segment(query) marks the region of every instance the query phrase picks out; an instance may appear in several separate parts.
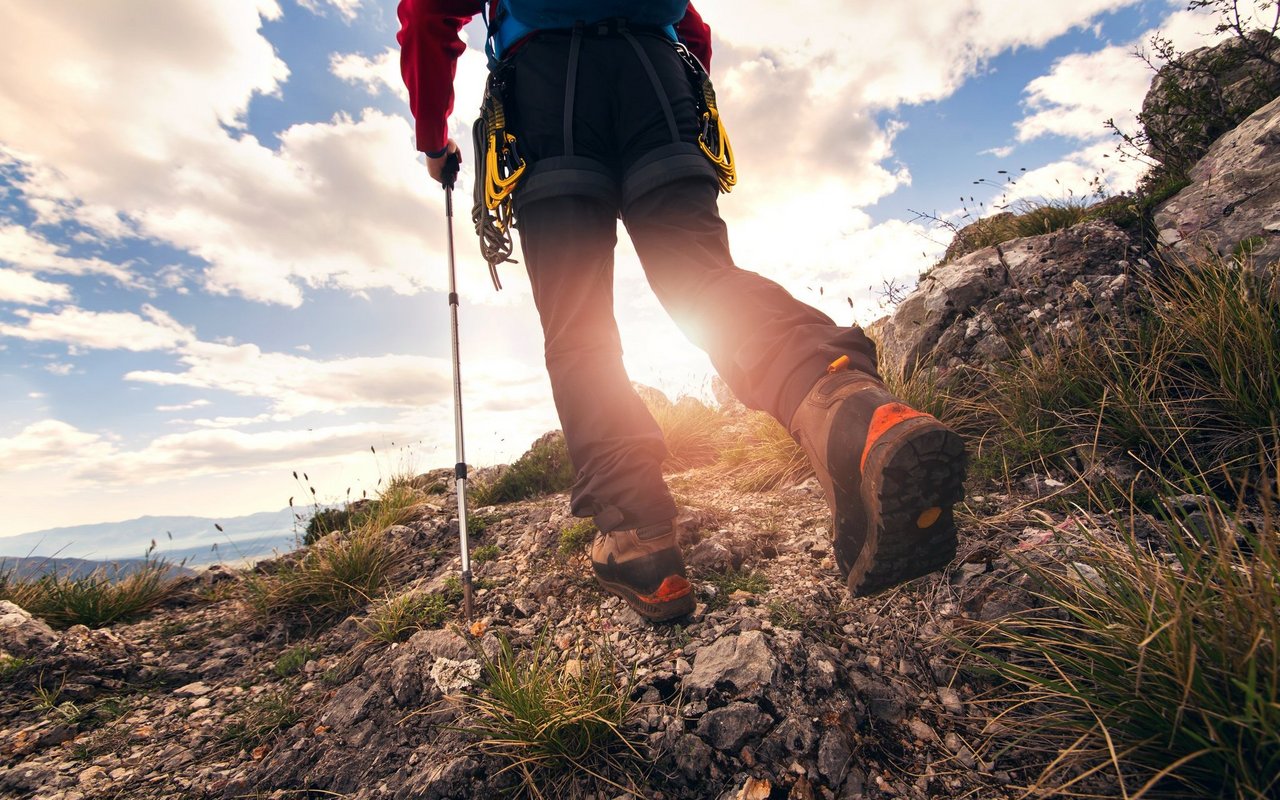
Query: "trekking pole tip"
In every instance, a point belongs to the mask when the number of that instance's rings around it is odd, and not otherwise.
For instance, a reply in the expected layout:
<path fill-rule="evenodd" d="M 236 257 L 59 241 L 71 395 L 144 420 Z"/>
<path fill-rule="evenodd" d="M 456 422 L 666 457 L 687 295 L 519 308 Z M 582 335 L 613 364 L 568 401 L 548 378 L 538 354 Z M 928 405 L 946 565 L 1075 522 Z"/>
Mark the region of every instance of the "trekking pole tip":
<path fill-rule="evenodd" d="M 473 591 L 472 582 L 470 574 L 465 574 L 463 584 L 463 608 L 465 621 L 470 624 L 473 618 Z"/>

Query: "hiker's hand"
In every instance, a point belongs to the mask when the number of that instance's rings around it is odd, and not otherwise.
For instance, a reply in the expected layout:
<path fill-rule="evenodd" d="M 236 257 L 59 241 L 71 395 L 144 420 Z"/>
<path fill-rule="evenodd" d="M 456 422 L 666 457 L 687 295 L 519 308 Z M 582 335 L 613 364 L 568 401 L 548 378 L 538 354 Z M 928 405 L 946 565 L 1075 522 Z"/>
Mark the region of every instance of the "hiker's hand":
<path fill-rule="evenodd" d="M 447 150 L 445 154 L 437 158 L 427 157 L 427 165 L 430 176 L 438 182 L 444 184 L 445 180 L 445 169 L 447 161 L 452 157 L 460 160 L 461 156 L 460 150 L 456 142 L 451 137 L 447 142 Z"/>

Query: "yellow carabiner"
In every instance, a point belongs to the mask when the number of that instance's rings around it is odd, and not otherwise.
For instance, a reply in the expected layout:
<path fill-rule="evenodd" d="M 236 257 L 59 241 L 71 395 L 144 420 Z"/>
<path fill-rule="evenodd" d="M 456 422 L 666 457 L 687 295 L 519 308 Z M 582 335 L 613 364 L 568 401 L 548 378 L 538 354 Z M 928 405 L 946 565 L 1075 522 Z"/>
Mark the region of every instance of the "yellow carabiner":
<path fill-rule="evenodd" d="M 703 115 L 703 135 L 699 137 L 699 145 L 703 152 L 711 161 L 717 172 L 721 190 L 727 193 L 736 185 L 736 170 L 732 148 L 718 111 L 712 103 Z M 708 145 L 708 138 L 713 140 Z"/>
<path fill-rule="evenodd" d="M 492 130 L 488 133 L 488 142 L 485 165 L 486 205 L 490 210 L 494 210 L 506 200 L 514 189 L 526 166 L 524 159 L 518 159 L 518 166 L 504 178 L 499 165 L 497 132 Z M 514 136 L 503 131 L 503 150 L 509 152 L 509 148 L 517 141 Z"/>

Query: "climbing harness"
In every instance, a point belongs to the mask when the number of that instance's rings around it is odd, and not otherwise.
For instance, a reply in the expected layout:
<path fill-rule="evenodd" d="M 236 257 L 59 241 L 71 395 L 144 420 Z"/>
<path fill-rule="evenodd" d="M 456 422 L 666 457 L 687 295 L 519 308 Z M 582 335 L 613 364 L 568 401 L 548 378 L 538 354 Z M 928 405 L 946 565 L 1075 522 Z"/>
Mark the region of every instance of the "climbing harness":
<path fill-rule="evenodd" d="M 688 48 L 676 40 L 672 25 L 642 26 L 643 33 L 658 33 L 672 45 L 684 63 L 700 121 L 696 146 L 681 139 L 668 95 L 650 58 L 624 19 L 612 18 L 586 26 L 581 22 L 572 24 L 564 106 L 564 156 L 543 159 L 530 167 L 521 154 L 518 138 L 512 133 L 504 104 L 508 87 L 509 67 L 503 57 L 511 44 L 536 29 L 515 21 L 500 3 L 494 15 L 485 3 L 485 18 L 490 72 L 479 116 L 472 128 L 476 176 L 472 218 L 495 289 L 502 289 L 497 266 L 505 261 L 514 263 L 512 230 L 518 226 L 514 192 L 523 183 L 521 202 L 571 192 L 608 198 L 615 197 L 618 176 L 611 176 L 603 165 L 575 156 L 573 137 L 574 104 L 580 46 L 585 29 L 618 34 L 630 43 L 653 87 L 672 136 L 672 144 L 659 148 L 632 166 L 622 178 L 622 208 L 638 195 L 679 177 L 708 173 L 708 162 L 721 192 L 730 192 L 737 182 L 733 151 L 716 103 L 715 91 L 707 71 Z"/>
<path fill-rule="evenodd" d="M 526 168 L 526 164 L 519 151 L 517 138 L 509 131 L 503 101 L 504 82 L 503 71 L 490 72 L 479 116 L 473 126 L 473 142 L 476 176 L 472 217 L 479 240 L 482 255 L 488 266 L 496 290 L 502 289 L 496 265 L 512 260 L 513 245 L 511 231 L 515 224 L 512 194 Z"/>
<path fill-rule="evenodd" d="M 729 193 L 737 183 L 736 168 L 731 144 L 717 106 L 715 92 L 708 73 L 693 53 L 682 43 L 676 42 L 675 47 L 687 66 L 701 121 L 698 142 L 699 147 L 715 168 L 721 192 Z"/>

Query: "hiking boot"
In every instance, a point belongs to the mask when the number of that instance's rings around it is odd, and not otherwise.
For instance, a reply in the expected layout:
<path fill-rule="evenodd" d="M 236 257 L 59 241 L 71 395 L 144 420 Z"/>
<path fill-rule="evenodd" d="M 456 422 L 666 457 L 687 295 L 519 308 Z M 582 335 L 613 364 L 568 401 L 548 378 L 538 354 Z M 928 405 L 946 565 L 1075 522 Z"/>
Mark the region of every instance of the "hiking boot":
<path fill-rule="evenodd" d="M 819 380 L 795 412 L 789 430 L 804 448 L 833 512 L 833 550 L 852 596 L 866 596 L 943 568 L 955 555 L 957 541 L 952 506 L 963 498 L 966 456 L 962 439 L 932 416 L 912 409 L 889 392 L 878 379 L 865 373 L 838 368 L 839 361 L 828 375 Z"/>
<path fill-rule="evenodd" d="M 598 581 L 606 590 L 622 598 L 640 615 L 654 622 L 667 621 L 690 613 L 695 608 L 692 587 L 687 580 L 683 556 L 678 546 L 676 533 L 671 521 L 642 528 L 597 534 L 591 548 L 592 565 Z"/>

